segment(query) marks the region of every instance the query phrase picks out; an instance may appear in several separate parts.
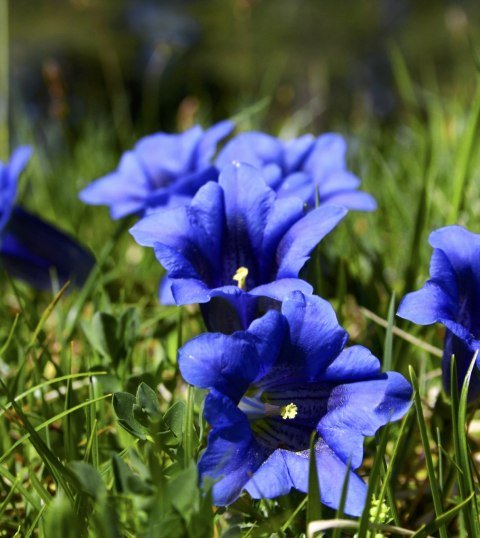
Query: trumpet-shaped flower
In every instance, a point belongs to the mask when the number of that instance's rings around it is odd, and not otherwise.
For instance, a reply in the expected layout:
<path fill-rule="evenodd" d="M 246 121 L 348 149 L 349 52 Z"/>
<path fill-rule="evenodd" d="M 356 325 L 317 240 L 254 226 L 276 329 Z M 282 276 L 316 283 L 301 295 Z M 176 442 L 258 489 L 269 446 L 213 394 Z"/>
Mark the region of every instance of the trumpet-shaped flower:
<path fill-rule="evenodd" d="M 223 121 L 204 131 L 200 126 L 196 126 L 180 134 L 157 133 L 140 139 L 132 150 L 124 153 L 116 170 L 90 184 L 80 194 L 80 199 L 87 204 L 109 206 L 112 218 L 117 219 L 130 214 L 143 214 L 150 209 L 165 206 L 174 206 L 188 203 L 200 187 L 209 181 L 218 179 L 218 171 L 211 163 L 218 144 L 233 128 L 231 121 Z"/>
<path fill-rule="evenodd" d="M 200 189 L 190 205 L 156 212 L 139 221 L 130 231 L 138 243 L 154 248 L 156 256 L 166 270 L 176 304 L 205 303 L 202 309 L 208 328 L 228 332 L 247 327 L 256 316 L 266 298 L 280 302 L 290 291 L 299 290 L 309 294 L 313 289 L 308 283 L 298 278 L 299 272 L 308 259 L 311 252 L 324 236 L 331 231 L 347 212 L 345 208 L 333 206 L 319 207 L 306 215 L 300 198 L 277 199 L 274 191 L 267 186 L 260 171 L 248 165 L 237 163 L 226 167 L 221 173 L 218 182 L 210 182 Z"/>
<path fill-rule="evenodd" d="M 345 159 L 347 146 L 343 137 L 332 133 L 324 134 L 316 138 L 312 135 L 306 135 L 287 142 L 260 132 L 240 133 L 227 143 L 216 159 L 216 164 L 220 169 L 232 161 L 244 162 L 263 169 L 270 186 L 277 191 L 279 197 L 298 196 L 311 208 L 316 206 L 316 197 L 321 205 L 329 204 L 340 205 L 352 210 L 371 211 L 376 209 L 376 202 L 371 195 L 357 190 L 360 184 L 360 179 L 347 170 Z"/>
<path fill-rule="evenodd" d="M 444 387 L 448 393 L 450 389 L 450 362 L 452 354 L 455 355 L 460 389 L 475 352 L 480 350 L 480 235 L 471 232 L 460 226 L 447 226 L 431 233 L 429 239 L 430 245 L 434 248 L 430 264 L 430 278 L 420 290 L 409 293 L 402 300 L 397 315 L 420 325 L 429 325 L 437 322 L 443 324 L 446 328 L 442 366 Z M 480 392 L 480 376 L 478 372 L 472 375 L 469 394 L 470 401 L 477 398 Z M 476 367 L 480 366 L 478 359 Z"/>
<path fill-rule="evenodd" d="M 309 443 L 312 432 L 317 431 L 318 437 L 314 447 L 322 502 L 334 509 L 339 506 L 343 484 L 349 472 L 345 512 L 358 516 L 363 510 L 367 485 L 353 472 L 362 462 L 364 437 L 373 435 L 382 426 L 403 416 L 409 407 L 412 391 L 408 382 L 398 372 L 381 373 L 379 361 L 365 348 L 357 345 L 344 349 L 348 335 L 338 324 L 335 314 L 329 303 L 316 296 L 306 297 L 300 292 L 293 292 L 282 303 L 281 313 L 273 310 L 251 324 L 248 330 L 229 335 L 205 333 L 188 342 L 179 352 L 179 364 L 182 375 L 191 385 L 211 389 L 205 400 L 205 417 L 212 427 L 208 439 L 208 445 L 199 462 L 201 480 L 214 479 L 213 496 L 215 505 L 227 505 L 235 501 L 244 489 L 254 498 L 271 498 L 286 494 L 293 488 L 306 492 L 308 487 Z"/>
<path fill-rule="evenodd" d="M 78 284 L 82 284 L 87 277 L 94 263 L 93 257 L 72 239 L 60 231 L 15 204 L 18 179 L 30 157 L 32 150 L 28 147 L 20 147 L 13 153 L 9 163 L 0 163 L 0 266 L 13 276 L 21 278 L 38 288 L 47 288 L 51 287 L 52 269 L 62 284 L 71 277 Z"/>

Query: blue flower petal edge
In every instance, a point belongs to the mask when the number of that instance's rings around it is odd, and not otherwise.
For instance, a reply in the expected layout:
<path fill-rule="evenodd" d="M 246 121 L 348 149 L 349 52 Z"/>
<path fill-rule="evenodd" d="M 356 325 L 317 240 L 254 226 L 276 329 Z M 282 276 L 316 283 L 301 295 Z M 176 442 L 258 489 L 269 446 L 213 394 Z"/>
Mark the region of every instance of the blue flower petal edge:
<path fill-rule="evenodd" d="M 368 350 L 360 346 L 345 348 L 347 333 L 339 326 L 333 309 L 327 302 L 316 296 L 305 297 L 301 292 L 292 292 L 283 302 L 281 312 L 271 311 L 252 323 L 248 330 L 228 335 L 207 333 L 194 338 L 179 350 L 179 364 L 181 373 L 188 382 L 198 387 L 211 389 L 205 401 L 205 417 L 211 426 L 207 447 L 199 462 L 201 480 L 214 479 L 213 498 L 216 505 L 231 505 L 245 489 L 255 498 L 270 498 L 286 494 L 293 488 L 306 492 L 308 488 L 309 441 L 313 430 L 318 433 L 315 449 L 322 502 L 334 509 L 338 508 L 345 476 L 349 471 L 349 483 L 345 511 L 352 516 L 359 516 L 364 508 L 367 486 L 354 471 L 362 462 L 364 437 L 373 435 L 382 426 L 403 416 L 411 405 L 412 387 L 400 374 L 393 372 L 381 373 L 379 361 Z"/>

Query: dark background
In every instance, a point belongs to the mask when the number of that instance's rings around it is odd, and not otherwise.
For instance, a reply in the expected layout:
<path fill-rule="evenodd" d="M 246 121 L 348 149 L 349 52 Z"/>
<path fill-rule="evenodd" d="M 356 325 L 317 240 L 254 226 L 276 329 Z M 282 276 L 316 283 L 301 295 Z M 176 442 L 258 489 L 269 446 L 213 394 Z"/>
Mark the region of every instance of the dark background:
<path fill-rule="evenodd" d="M 114 123 L 120 146 L 128 146 L 133 137 L 157 130 L 181 130 L 198 121 L 206 123 L 240 113 L 248 126 L 268 125 L 270 131 L 289 130 L 285 124 L 294 118 L 296 130 L 318 132 L 344 125 L 375 120 L 389 125 L 402 112 L 397 96 L 398 84 L 391 66 L 394 59 L 402 58 L 416 83 L 444 94 L 470 91 L 475 80 L 480 8 L 479 1 L 385 0 L 177 0 L 16 0 L 10 3 L 10 45 L 12 108 L 17 117 L 26 117 L 37 132 L 56 122 L 66 126 L 73 138 L 86 118 Z"/>

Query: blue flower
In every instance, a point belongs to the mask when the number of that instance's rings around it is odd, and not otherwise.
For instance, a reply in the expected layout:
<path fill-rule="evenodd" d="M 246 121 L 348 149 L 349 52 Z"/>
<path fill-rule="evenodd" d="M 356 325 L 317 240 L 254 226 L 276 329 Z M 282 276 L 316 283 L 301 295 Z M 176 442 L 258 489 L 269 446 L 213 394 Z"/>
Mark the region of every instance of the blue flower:
<path fill-rule="evenodd" d="M 403 416 L 409 407 L 412 392 L 410 384 L 397 372 L 381 373 L 379 361 L 365 348 L 357 345 L 344 349 L 348 335 L 340 326 L 330 304 L 317 296 L 306 297 L 300 292 L 293 292 L 283 301 L 281 313 L 271 310 L 263 317 L 253 322 L 248 330 L 229 335 L 205 333 L 188 342 L 179 350 L 179 364 L 182 375 L 190 383 L 198 387 L 211 389 L 205 400 L 205 417 L 211 426 L 207 447 L 199 462 L 201 481 L 208 477 L 216 481 L 212 489 L 215 505 L 227 505 L 235 501 L 244 489 L 255 498 L 271 498 L 286 494 L 293 488 L 306 492 L 308 487 L 309 439 L 314 430 L 318 433 L 315 450 L 322 502 L 332 508 L 338 508 L 343 484 L 350 461 L 351 469 L 357 469 L 362 463 L 364 437 L 373 435 L 382 426 Z M 348 514 L 359 515 L 364 507 L 366 484 L 351 471 L 345 509 Z"/>
<path fill-rule="evenodd" d="M 93 257 L 72 239 L 60 231 L 15 204 L 17 189 L 18 178 L 27 164 L 31 154 L 31 147 L 20 147 L 12 155 L 9 163 L 0 163 L 0 266 L 13 276 L 24 279 L 32 285 L 41 289 L 51 288 L 52 268 L 61 284 L 71 279 L 78 284 L 82 284 L 86 279 L 94 263 Z"/>
<path fill-rule="evenodd" d="M 475 352 L 480 349 L 480 235 L 471 232 L 460 226 L 447 226 L 430 233 L 429 244 L 434 248 L 430 264 L 430 278 L 420 290 L 406 294 L 396 315 L 421 325 L 429 325 L 437 322 L 443 324 L 446 328 L 442 366 L 444 387 L 448 394 L 450 387 L 450 364 L 452 353 L 456 358 L 458 378 L 460 388 Z M 477 398 L 480 391 L 480 379 L 478 374 L 471 377 L 469 400 Z M 478 359 L 476 366 L 480 366 Z"/>
<path fill-rule="evenodd" d="M 309 258 L 311 251 L 336 225 L 346 214 L 346 208 L 332 206 L 320 207 L 305 215 L 303 204 L 299 198 L 277 199 L 274 191 L 267 186 L 260 171 L 249 165 L 237 163 L 226 167 L 221 173 L 218 182 L 210 182 L 200 189 L 190 205 L 156 212 L 139 221 L 130 231 L 138 243 L 154 248 L 156 256 L 167 272 L 176 304 L 206 303 L 202 309 L 208 329 L 228 332 L 247 327 L 257 315 L 266 297 L 280 302 L 290 291 L 299 290 L 309 294 L 313 291 L 311 285 L 297 277 L 299 272 Z"/>
<path fill-rule="evenodd" d="M 188 203 L 200 187 L 210 180 L 216 180 L 219 172 L 211 163 L 219 141 L 229 134 L 233 127 L 231 121 L 223 121 L 204 131 L 200 126 L 196 126 L 180 134 L 157 133 L 140 139 L 133 150 L 125 152 L 121 159 L 117 170 L 93 182 L 80 193 L 80 199 L 87 204 L 109 206 L 112 218 L 117 219 L 130 214 L 143 214 L 150 209 L 165 206 L 174 206 Z"/>
<path fill-rule="evenodd" d="M 316 138 L 312 135 L 305 135 L 287 142 L 263 133 L 256 132 L 241 133 L 227 143 L 216 159 L 216 164 L 220 169 L 232 161 L 245 162 L 263 170 L 271 187 L 277 191 L 279 197 L 298 196 L 311 208 L 316 206 L 317 190 L 320 205 L 333 204 L 354 210 L 369 211 L 376 209 L 376 202 L 371 195 L 357 190 L 360 184 L 360 179 L 347 170 L 345 159 L 347 146 L 343 137 L 332 133 L 324 134 Z"/>

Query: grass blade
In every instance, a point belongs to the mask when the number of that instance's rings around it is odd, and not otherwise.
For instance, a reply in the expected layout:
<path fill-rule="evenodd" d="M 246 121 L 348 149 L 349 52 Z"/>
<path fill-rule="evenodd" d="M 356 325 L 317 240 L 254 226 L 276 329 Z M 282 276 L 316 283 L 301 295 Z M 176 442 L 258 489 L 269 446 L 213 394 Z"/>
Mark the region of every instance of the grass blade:
<path fill-rule="evenodd" d="M 480 113 L 480 88 L 477 88 L 476 94 L 465 131 L 460 138 L 460 144 L 455 165 L 453 181 L 454 189 L 451 208 L 448 220 L 448 224 L 453 224 L 457 223 L 458 215 L 462 205 L 466 189 L 467 176 L 476 132 Z"/>
<path fill-rule="evenodd" d="M 311 434 L 310 443 L 309 471 L 308 486 L 307 509 L 307 528 L 309 523 L 316 520 L 320 520 L 322 517 L 322 509 L 320 487 L 316 461 L 315 445 L 317 437 L 317 432 L 315 431 Z"/>
<path fill-rule="evenodd" d="M 436 479 L 427 430 L 423 413 L 418 381 L 415 373 L 412 367 L 409 367 L 411 379 L 414 391 L 414 404 L 417 416 L 421 439 L 424 452 L 428 478 L 429 480 L 436 517 L 438 518 L 443 514 L 443 510 L 440 493 L 438 486 L 437 477 Z M 439 529 L 440 538 L 448 538 L 447 529 L 446 531 L 445 525 L 441 525 Z"/>

